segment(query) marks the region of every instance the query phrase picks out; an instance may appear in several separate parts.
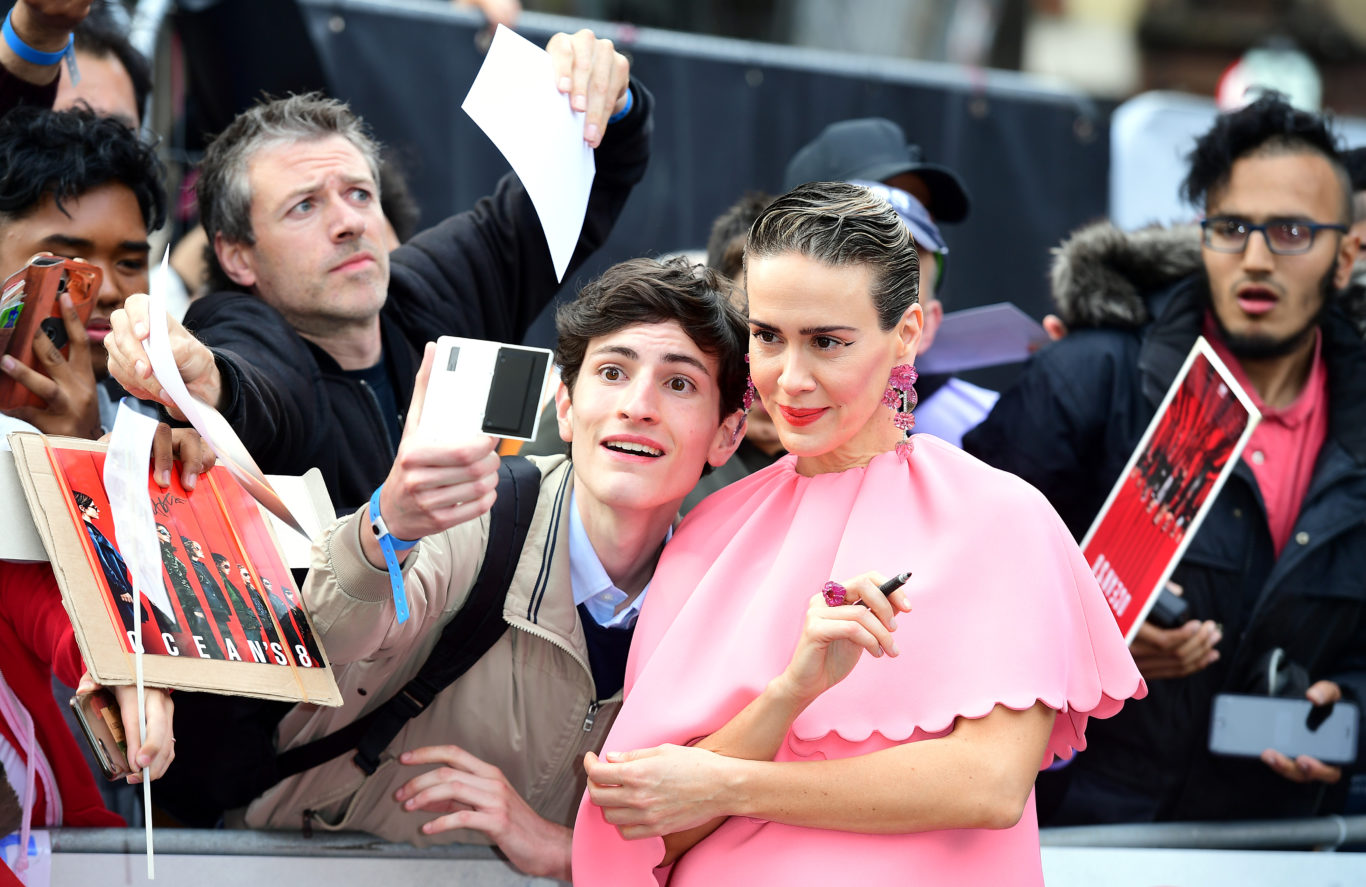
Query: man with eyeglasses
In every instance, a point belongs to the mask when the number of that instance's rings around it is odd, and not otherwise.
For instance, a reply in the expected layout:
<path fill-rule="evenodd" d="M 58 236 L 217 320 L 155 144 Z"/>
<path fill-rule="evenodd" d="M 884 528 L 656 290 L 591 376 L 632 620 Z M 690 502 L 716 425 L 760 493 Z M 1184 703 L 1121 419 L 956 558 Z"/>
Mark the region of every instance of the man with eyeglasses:
<path fill-rule="evenodd" d="M 1053 274 L 1055 297 L 1072 334 L 1040 351 L 986 421 L 964 438 L 967 451 L 1027 479 L 1046 494 L 1079 538 L 1087 530 L 1198 336 L 1206 336 L 1265 416 L 1173 575 L 1194 618 L 1174 630 L 1145 624 L 1130 647 L 1149 685 L 1149 698 L 1088 729 L 1088 748 L 1060 773 L 1040 778 L 1040 820 L 1052 824 L 1134 821 L 1297 817 L 1338 808 L 1348 772 L 1306 756 L 1293 760 L 1269 748 L 1258 758 L 1214 757 L 1207 750 L 1212 700 L 1217 692 L 1305 696 L 1317 704 L 1366 698 L 1366 346 L 1339 298 L 1359 249 L 1350 234 L 1352 192 L 1335 138 L 1322 117 L 1296 110 L 1273 94 L 1223 116 L 1196 142 L 1183 192 L 1205 215 L 1199 227 L 1124 233 L 1104 225 L 1083 230 L 1062 246 Z"/>

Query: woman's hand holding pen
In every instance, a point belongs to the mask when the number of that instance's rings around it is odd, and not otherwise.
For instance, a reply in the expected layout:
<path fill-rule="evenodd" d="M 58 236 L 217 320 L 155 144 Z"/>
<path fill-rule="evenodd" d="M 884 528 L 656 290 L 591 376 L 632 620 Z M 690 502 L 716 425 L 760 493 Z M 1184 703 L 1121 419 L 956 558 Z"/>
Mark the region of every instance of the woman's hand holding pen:
<path fill-rule="evenodd" d="M 801 637 L 789 665 L 776 682 L 785 693 L 801 704 L 807 704 L 851 673 L 864 651 L 876 657 L 900 654 L 892 634 L 897 628 L 896 614 L 910 612 L 909 598 L 901 585 L 910 574 L 903 574 L 891 580 L 876 572 L 869 572 L 844 582 L 844 603 L 830 607 L 825 595 L 819 592 L 811 598 Z"/>
<path fill-rule="evenodd" d="M 812 597 L 800 641 L 787 668 L 724 729 L 702 739 L 696 747 L 668 745 L 625 752 L 605 751 L 601 759 L 590 753 L 585 758 L 589 795 L 609 823 L 617 826 L 626 838 L 668 835 L 665 860 L 671 862 L 727 816 L 744 811 L 744 784 L 733 779 L 741 760 L 771 761 L 795 719 L 810 702 L 849 674 L 865 650 L 875 656 L 899 654 L 891 635 L 896 629 L 895 613 L 910 611 L 908 596 L 901 587 L 911 574 L 904 573 L 890 580 L 876 573 L 867 573 L 832 588 L 829 601 L 823 592 Z"/>

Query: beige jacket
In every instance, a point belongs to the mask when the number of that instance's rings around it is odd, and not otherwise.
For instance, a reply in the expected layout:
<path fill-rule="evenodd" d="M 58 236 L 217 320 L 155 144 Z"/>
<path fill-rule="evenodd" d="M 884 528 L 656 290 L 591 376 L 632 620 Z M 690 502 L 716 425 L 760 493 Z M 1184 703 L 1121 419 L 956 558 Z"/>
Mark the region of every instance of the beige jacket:
<path fill-rule="evenodd" d="M 600 703 L 596 700 L 586 644 L 573 599 L 569 565 L 568 518 L 572 473 L 568 459 L 561 456 L 533 459 L 542 472 L 539 500 L 502 614 L 511 628 L 484 657 L 399 733 L 369 778 L 346 755 L 282 782 L 248 806 L 244 824 L 254 828 L 295 829 L 309 819 L 313 828 L 357 830 L 420 846 L 436 843 L 489 843 L 483 834 L 464 830 L 425 836 L 419 828 L 438 814 L 405 811 L 393 799 L 394 791 L 425 768 L 399 765 L 396 757 L 404 750 L 435 744 L 455 744 L 501 769 L 512 785 L 543 818 L 571 827 L 586 783 L 581 760 L 586 751 L 599 750 L 620 706 L 621 693 Z M 411 618 L 397 625 L 387 573 L 370 565 L 362 553 L 359 533 L 369 531 L 364 508 L 334 524 L 314 547 L 312 567 L 303 591 L 331 661 L 345 702 L 341 708 L 298 705 L 280 723 L 278 745 L 283 750 L 331 733 L 390 698 L 419 670 L 448 620 L 459 610 L 480 569 L 487 540 L 488 516 L 425 539 L 403 564 Z"/>

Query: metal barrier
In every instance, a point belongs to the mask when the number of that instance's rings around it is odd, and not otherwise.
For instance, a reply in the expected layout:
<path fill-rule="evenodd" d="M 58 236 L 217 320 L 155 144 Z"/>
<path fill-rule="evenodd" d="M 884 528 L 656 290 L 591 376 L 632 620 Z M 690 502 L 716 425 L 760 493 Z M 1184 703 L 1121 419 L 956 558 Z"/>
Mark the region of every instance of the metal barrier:
<path fill-rule="evenodd" d="M 1366 844 L 1366 815 L 1335 816 L 1311 819 L 1215 822 L 1128 824 L 1050 828 L 1041 830 L 1041 844 L 1052 847 L 1104 847 L 1194 849 L 1312 849 L 1333 850 L 1345 845 Z"/>
<path fill-rule="evenodd" d="M 306 839 L 296 832 L 160 829 L 155 832 L 156 881 L 146 880 L 141 829 L 58 830 L 50 832 L 50 884 L 113 887 L 237 887 L 254 876 L 268 875 L 271 882 L 298 887 L 338 887 L 438 883 L 446 887 L 551 887 L 558 882 L 522 875 L 487 847 L 452 845 L 419 849 L 355 833 L 318 833 Z M 1342 887 L 1366 883 L 1366 854 L 1290 851 L 1285 847 L 1330 847 L 1366 838 L 1366 816 L 1294 821 L 1238 823 L 1180 823 L 1051 829 L 1041 831 L 1043 872 L 1048 887 L 1152 887 L 1157 884 L 1208 887 Z"/>
<path fill-rule="evenodd" d="M 1047 828 L 1039 830 L 1043 847 L 1089 847 L 1229 850 L 1266 849 L 1333 850 L 1343 845 L 1366 844 L 1366 815 L 1293 820 L 1133 824 Z M 295 857 L 366 857 L 486 861 L 501 859 L 490 847 L 456 844 L 421 848 L 389 842 L 360 832 L 318 832 L 306 839 L 296 832 L 243 830 L 208 830 L 165 828 L 155 830 L 154 843 L 157 854 Z M 142 829 L 56 829 L 51 832 L 54 853 L 143 853 L 145 846 Z"/>

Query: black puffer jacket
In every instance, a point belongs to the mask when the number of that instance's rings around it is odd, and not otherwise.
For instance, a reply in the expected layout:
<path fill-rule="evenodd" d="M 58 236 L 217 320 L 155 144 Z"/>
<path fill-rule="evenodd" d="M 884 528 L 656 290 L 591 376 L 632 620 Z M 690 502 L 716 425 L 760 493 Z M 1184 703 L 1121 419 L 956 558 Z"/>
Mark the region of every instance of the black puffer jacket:
<path fill-rule="evenodd" d="M 1324 793 L 1320 785 L 1299 786 L 1276 775 L 1258 760 L 1210 756 L 1207 749 L 1210 706 L 1215 692 L 1256 692 L 1250 683 L 1258 658 L 1279 646 L 1315 680 L 1333 679 L 1354 702 L 1366 700 L 1366 344 L 1338 305 L 1321 327 L 1329 379 L 1329 431 L 1289 543 L 1276 558 L 1262 499 L 1248 465 L 1239 462 L 1171 579 L 1183 588 L 1193 617 L 1223 623 L 1218 662 L 1187 678 L 1149 682 L 1149 698 L 1128 704 L 1116 718 L 1089 723 L 1088 748 L 1071 767 L 1093 773 L 1157 801 L 1156 816 L 1163 819 L 1229 819 L 1309 815 L 1318 810 Z M 964 438 L 965 450 L 1028 480 L 1044 492 L 1079 538 L 1088 528 L 1201 330 L 1209 288 L 1199 263 L 1198 235 L 1189 229 L 1127 236 L 1105 225 L 1081 232 L 1061 248 L 1054 276 L 1056 302 L 1074 332 L 1035 355 L 1017 387 L 1005 393 L 987 421 Z M 1136 285 L 1132 270 L 1147 276 Z"/>
<path fill-rule="evenodd" d="M 278 312 L 251 293 L 217 292 L 191 304 L 184 325 L 214 350 L 224 383 L 222 411 L 265 473 L 298 474 L 319 466 L 339 514 L 362 505 L 389 471 L 395 455 L 376 396 L 365 383 L 345 375 L 330 356 L 298 335 Z M 517 177 L 509 172 L 491 195 L 465 211 L 418 235 L 392 253 L 389 293 L 381 315 L 384 356 L 400 410 L 408 408 L 424 344 L 444 334 L 516 343 L 559 288 L 535 208 Z M 595 155 L 597 169 L 579 242 L 566 273 L 567 277 L 606 240 L 634 185 L 643 177 L 651 148 L 653 98 L 641 84 L 632 80 L 633 105 L 626 117 L 610 126 Z"/>

